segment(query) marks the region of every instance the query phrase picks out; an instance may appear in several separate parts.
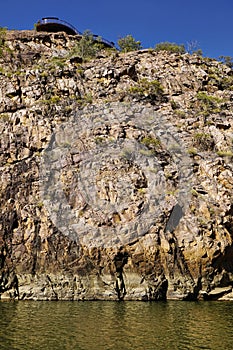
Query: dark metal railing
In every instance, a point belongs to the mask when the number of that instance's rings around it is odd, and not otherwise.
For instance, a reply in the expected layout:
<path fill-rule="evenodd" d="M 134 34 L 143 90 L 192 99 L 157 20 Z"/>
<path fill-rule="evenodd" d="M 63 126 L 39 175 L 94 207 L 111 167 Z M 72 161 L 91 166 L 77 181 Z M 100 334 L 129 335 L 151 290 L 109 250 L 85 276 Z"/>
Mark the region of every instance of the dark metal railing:
<path fill-rule="evenodd" d="M 69 28 L 75 32 L 75 34 L 80 35 L 81 35 L 81 32 L 80 32 L 73 26 L 67 22 L 56 17 L 45 17 L 38 21 L 38 24 L 50 24 L 48 23 L 54 24 L 54 23 L 63 25 Z"/>
<path fill-rule="evenodd" d="M 78 35 L 82 35 L 83 34 L 76 29 L 76 28 L 67 22 L 56 17 L 45 17 L 43 18 L 37 22 L 38 27 L 39 26 L 41 25 L 52 24 L 57 24 L 68 28 L 76 34 Z M 114 43 L 107 40 L 98 35 L 94 34 L 93 35 L 93 40 L 98 41 L 110 47 L 114 48 L 115 46 L 115 44 Z"/>
<path fill-rule="evenodd" d="M 115 46 L 115 44 L 114 43 L 109 41 L 106 39 L 105 39 L 98 35 L 94 34 L 93 33 L 93 38 L 95 41 L 99 41 L 101 43 L 107 44 L 106 45 L 111 47 L 114 48 Z"/>

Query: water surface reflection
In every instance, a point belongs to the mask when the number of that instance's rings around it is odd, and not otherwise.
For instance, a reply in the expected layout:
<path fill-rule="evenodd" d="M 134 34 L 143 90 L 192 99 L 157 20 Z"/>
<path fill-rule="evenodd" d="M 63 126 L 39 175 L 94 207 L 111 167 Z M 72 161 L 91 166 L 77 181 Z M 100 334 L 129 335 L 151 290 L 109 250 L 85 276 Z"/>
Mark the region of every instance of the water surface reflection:
<path fill-rule="evenodd" d="M 0 302 L 0 350 L 7 350 L 61 350 L 65 349 L 88 350 L 139 350 L 202 349 L 218 350 L 233 348 L 233 303 L 227 302 L 189 302 L 173 301 L 152 303 L 134 302 L 31 302 L 22 301 L 18 302 Z"/>

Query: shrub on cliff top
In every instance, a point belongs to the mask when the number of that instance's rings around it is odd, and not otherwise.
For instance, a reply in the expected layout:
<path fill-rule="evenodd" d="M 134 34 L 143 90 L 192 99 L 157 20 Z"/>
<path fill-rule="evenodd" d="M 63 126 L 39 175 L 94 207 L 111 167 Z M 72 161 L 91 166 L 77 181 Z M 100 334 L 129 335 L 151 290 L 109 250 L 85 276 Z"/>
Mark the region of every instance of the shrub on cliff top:
<path fill-rule="evenodd" d="M 223 55 L 219 57 L 220 61 L 224 64 L 228 66 L 229 68 L 233 69 L 233 57 L 229 56 L 223 56 Z"/>
<path fill-rule="evenodd" d="M 5 37 L 7 30 L 7 28 L 5 27 L 1 27 L 0 25 L 0 44 L 2 44 L 2 41 Z"/>
<path fill-rule="evenodd" d="M 83 33 L 82 37 L 76 45 L 71 51 L 69 56 L 72 57 L 76 55 L 77 55 L 83 59 L 83 60 L 87 60 L 96 56 L 97 53 L 102 49 L 103 49 L 103 45 L 101 42 L 101 38 L 98 39 L 100 40 L 94 40 L 93 35 L 89 30 L 87 30 Z"/>
<path fill-rule="evenodd" d="M 155 45 L 155 51 L 162 51 L 160 50 L 168 51 L 174 53 L 178 53 L 182 54 L 186 52 L 185 50 L 185 46 L 183 44 L 179 44 L 168 42 L 162 42 Z"/>
<path fill-rule="evenodd" d="M 199 46 L 198 42 L 195 40 L 192 41 L 187 43 L 187 52 L 192 55 L 195 54 L 199 56 L 202 56 L 203 54 L 202 50 Z"/>
<path fill-rule="evenodd" d="M 133 35 L 128 35 L 124 37 L 119 39 L 118 41 L 118 45 L 121 51 L 126 52 L 134 51 L 139 50 L 142 48 L 141 43 L 140 41 L 136 41 L 132 36 Z"/>
<path fill-rule="evenodd" d="M 3 51 L 2 49 L 4 45 L 5 39 L 7 28 L 4 27 L 0 27 L 0 56 L 2 55 Z"/>

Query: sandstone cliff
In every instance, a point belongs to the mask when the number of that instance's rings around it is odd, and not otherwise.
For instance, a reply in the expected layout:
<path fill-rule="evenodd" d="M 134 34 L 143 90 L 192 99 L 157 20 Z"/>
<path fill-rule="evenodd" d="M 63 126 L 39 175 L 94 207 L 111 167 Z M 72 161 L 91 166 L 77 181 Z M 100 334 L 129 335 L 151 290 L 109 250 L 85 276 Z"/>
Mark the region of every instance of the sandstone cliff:
<path fill-rule="evenodd" d="M 231 69 L 215 60 L 187 54 L 173 54 L 163 51 L 144 50 L 125 54 L 107 50 L 85 63 L 75 55 L 75 38 L 62 33 L 53 34 L 10 31 L 1 39 L 0 76 L 1 189 L 0 252 L 0 294 L 2 299 L 69 300 L 101 299 L 164 300 L 168 298 L 191 300 L 199 298 L 213 299 L 220 298 L 231 299 L 233 282 L 233 181 L 232 177 L 233 137 L 233 77 Z"/>

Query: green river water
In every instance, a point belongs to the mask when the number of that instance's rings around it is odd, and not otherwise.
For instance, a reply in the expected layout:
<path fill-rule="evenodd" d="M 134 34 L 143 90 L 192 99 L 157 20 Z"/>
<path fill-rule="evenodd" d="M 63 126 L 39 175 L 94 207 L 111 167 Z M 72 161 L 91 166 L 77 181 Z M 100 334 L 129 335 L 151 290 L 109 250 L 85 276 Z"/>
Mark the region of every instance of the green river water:
<path fill-rule="evenodd" d="M 102 302 L 97 301 L 89 302 L 39 302 L 22 301 L 18 302 L 0 302 L 0 350 L 63 350 L 67 349 L 88 350 L 138 350 L 203 349 L 220 350 L 225 349 L 229 350 L 233 349 L 233 302 L 185 302 L 179 301 L 157 302 Z"/>

